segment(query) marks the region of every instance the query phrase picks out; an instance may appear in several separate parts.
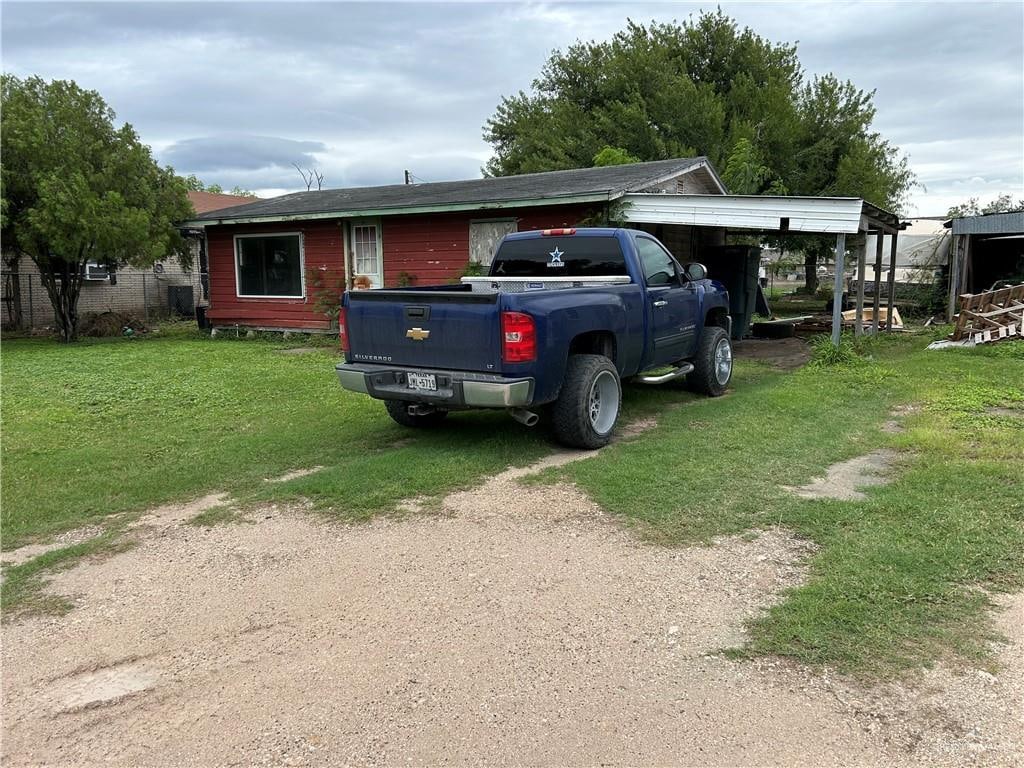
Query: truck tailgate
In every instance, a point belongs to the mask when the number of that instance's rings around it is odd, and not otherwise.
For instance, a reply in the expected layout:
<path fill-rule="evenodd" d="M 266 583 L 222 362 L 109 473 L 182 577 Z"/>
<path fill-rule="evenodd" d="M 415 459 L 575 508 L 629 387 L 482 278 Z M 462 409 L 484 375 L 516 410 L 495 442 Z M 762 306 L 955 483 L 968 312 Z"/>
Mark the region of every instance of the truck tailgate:
<path fill-rule="evenodd" d="M 350 348 L 348 359 L 357 362 L 372 362 L 414 367 L 485 372 L 500 370 L 500 316 L 497 293 L 473 293 L 462 290 L 445 291 L 427 290 L 375 290 L 350 292 L 347 296 L 347 326 Z"/>

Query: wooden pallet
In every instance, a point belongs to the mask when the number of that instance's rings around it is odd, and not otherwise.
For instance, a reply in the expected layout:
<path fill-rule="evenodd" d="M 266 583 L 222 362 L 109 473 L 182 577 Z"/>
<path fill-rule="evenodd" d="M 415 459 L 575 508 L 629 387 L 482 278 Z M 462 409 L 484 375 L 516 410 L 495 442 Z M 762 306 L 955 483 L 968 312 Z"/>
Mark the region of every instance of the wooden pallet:
<path fill-rule="evenodd" d="M 872 326 L 874 315 L 874 309 L 869 306 L 862 307 L 862 326 L 868 329 Z M 842 321 L 844 326 L 853 325 L 856 321 L 856 310 L 854 309 L 842 312 Z M 902 319 L 897 308 L 893 307 L 892 330 L 903 330 L 904 327 Z M 888 328 L 888 309 L 882 306 L 879 310 L 879 328 L 882 329 Z"/>
<path fill-rule="evenodd" d="M 955 326 L 950 338 L 956 341 L 969 339 L 977 343 L 983 343 L 1021 336 L 1024 331 L 1024 283 L 978 294 L 964 294 L 959 297 L 960 313 L 954 318 Z"/>

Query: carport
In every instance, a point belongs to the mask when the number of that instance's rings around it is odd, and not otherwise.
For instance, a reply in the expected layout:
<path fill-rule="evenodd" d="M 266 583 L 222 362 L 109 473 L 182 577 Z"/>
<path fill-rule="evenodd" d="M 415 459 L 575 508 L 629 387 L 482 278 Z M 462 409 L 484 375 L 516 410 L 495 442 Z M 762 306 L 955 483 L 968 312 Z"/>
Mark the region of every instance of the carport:
<path fill-rule="evenodd" d="M 884 235 L 891 235 L 887 289 L 887 317 L 892 317 L 895 289 L 894 283 L 897 237 L 903 226 L 898 216 L 859 198 L 805 197 L 631 193 L 621 197 L 624 220 L 637 225 L 657 226 L 663 241 L 681 257 L 699 259 L 701 248 L 715 244 L 724 245 L 726 233 L 735 231 L 751 235 L 791 235 L 798 234 L 836 236 L 832 340 L 838 346 L 842 322 L 845 259 L 848 246 L 856 262 L 854 334 L 879 331 Z M 868 234 L 877 234 L 873 266 L 874 302 L 871 323 L 864 322 L 865 287 L 867 261 L 866 244 Z"/>

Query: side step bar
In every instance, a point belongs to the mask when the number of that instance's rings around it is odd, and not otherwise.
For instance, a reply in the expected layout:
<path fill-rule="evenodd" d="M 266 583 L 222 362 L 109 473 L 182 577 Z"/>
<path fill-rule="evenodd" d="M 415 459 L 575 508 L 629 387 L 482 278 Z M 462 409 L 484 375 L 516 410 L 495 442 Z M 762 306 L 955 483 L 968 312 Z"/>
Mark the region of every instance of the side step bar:
<path fill-rule="evenodd" d="M 684 363 L 676 369 L 664 374 L 656 376 L 641 376 L 636 379 L 641 383 L 655 385 L 663 384 L 686 375 L 694 370 L 694 366 L 689 363 Z"/>

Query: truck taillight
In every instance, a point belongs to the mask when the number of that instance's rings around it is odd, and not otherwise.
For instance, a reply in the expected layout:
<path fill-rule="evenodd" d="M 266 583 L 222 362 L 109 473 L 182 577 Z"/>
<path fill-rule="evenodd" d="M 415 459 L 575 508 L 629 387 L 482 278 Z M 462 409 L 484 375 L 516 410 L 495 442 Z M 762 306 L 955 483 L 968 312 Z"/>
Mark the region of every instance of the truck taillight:
<path fill-rule="evenodd" d="M 516 363 L 532 361 L 536 359 L 536 333 L 534 319 L 528 314 L 507 311 L 502 313 L 501 319 L 502 329 L 502 360 L 507 363 Z"/>
<path fill-rule="evenodd" d="M 542 236 L 568 236 L 576 234 L 576 228 L 556 228 L 554 229 L 548 229 L 542 230 Z"/>
<path fill-rule="evenodd" d="M 339 311 L 339 335 L 340 347 L 343 352 L 348 353 L 350 348 L 347 324 L 347 312 L 345 308 L 341 308 Z"/>

